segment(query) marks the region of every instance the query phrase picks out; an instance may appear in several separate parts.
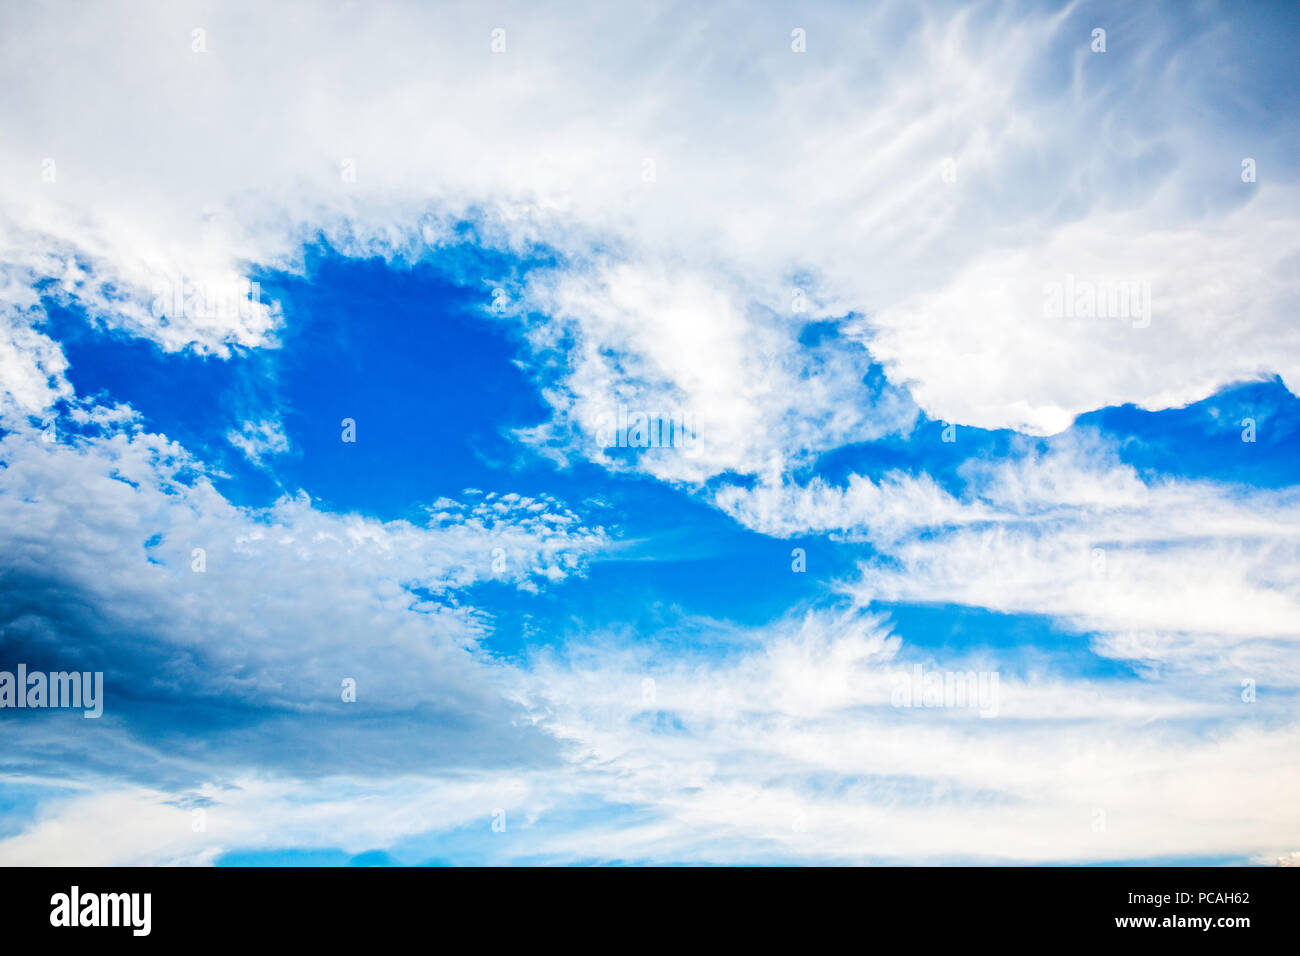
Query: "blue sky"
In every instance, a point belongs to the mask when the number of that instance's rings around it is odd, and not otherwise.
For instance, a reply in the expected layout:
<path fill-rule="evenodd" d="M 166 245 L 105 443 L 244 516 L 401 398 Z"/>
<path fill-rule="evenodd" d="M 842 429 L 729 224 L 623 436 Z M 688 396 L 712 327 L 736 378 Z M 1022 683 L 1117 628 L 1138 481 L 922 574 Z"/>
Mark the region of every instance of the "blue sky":
<path fill-rule="evenodd" d="M 4 147 L 0 375 L 0 669 L 104 671 L 105 712 L 0 708 L 0 862 L 260 865 L 709 864 L 793 863 L 1274 864 L 1298 853 L 1300 633 L 1300 340 L 1293 328 L 1300 291 L 1293 9 L 996 3 L 779 8 L 579 12 L 576 30 L 524 8 L 390 6 L 387 16 L 159 6 L 142 32 L 64 8 L 4 13 L 8 79 L 33 95 L 3 108 L 14 142 Z M 691 441 L 671 447 L 606 448 L 618 408 L 688 423 Z M 1064 285 L 1095 291 L 1099 314 L 1054 315 L 1044 301 Z M 85 57 L 38 89 L 18 76 L 42 52 Z M 256 42 L 293 13 L 295 38 L 273 51 Z M 66 101 L 95 108 L 55 126 L 49 118 Z"/>

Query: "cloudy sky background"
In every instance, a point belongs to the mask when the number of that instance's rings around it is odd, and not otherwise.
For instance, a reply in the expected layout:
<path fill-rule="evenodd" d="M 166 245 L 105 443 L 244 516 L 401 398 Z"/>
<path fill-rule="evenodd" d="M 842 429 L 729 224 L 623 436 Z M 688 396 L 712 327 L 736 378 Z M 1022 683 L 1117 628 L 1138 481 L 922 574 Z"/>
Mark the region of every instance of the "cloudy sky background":
<path fill-rule="evenodd" d="M 0 667 L 105 672 L 105 714 L 0 710 L 0 863 L 1275 862 L 1300 848 L 1300 401 L 1300 183 L 1296 168 L 1299 12 L 1287 3 L 734 5 L 89 4 L 42 2 L 0 11 L 0 18 L 0 599 Z M 999 712 L 890 706 L 895 674 L 914 667 L 999 673 Z M 1066 278 L 1149 282 L 1150 321 L 1050 317 L 1043 289 Z M 605 449 L 598 433 L 618 406 L 694 416 L 698 440 L 689 449 Z M 258 302 L 175 309 L 174 288 L 225 293 L 255 280 Z"/>

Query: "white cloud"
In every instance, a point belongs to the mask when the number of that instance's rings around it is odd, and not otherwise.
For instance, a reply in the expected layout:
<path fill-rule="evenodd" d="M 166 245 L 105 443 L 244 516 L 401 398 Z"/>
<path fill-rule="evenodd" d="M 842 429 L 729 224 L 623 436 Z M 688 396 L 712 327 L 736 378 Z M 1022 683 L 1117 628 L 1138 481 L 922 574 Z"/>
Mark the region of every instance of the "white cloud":
<path fill-rule="evenodd" d="M 794 323 L 749 304 L 734 286 L 721 287 L 694 273 L 652 273 L 626 264 L 607 264 L 587 273 L 543 277 L 525 292 L 524 303 L 547 317 L 530 331 L 537 348 L 544 348 L 561 330 L 570 331 L 578 344 L 569 352 L 567 374 L 547 395 L 571 433 L 552 425 L 524 435 L 541 443 L 574 441 L 585 454 L 612 467 L 620 466 L 606 454 L 619 417 L 641 412 L 653 419 L 684 418 L 690 425 L 687 445 L 640 457 L 635 466 L 659 478 L 699 481 L 729 469 L 753 473 L 776 473 L 813 453 L 910 428 L 917 410 L 899 391 L 863 384 L 871 362 L 866 351 L 840 338 L 819 346 L 800 346 Z"/>
<path fill-rule="evenodd" d="M 1294 313 L 1300 302 L 1295 216 L 1300 207 L 1296 191 L 1276 187 L 1262 190 L 1251 203 L 1210 226 L 1154 229 L 1147 210 L 1100 215 L 1062 227 L 1033 250 L 1003 251 L 979 258 L 943 287 L 890 304 L 857 327 L 876 355 L 912 386 L 915 399 L 932 417 L 988 428 L 1010 427 L 1040 435 L 1063 431 L 1082 411 L 1128 403 L 1155 409 L 1184 406 L 1233 383 L 1280 375 L 1293 390 L 1300 377 L 1300 332 L 1278 317 Z M 1109 314 L 1051 312 L 1050 295 L 1058 289 L 1085 306 L 1087 294 L 1132 291 L 1128 305 L 1116 294 Z"/>
<path fill-rule="evenodd" d="M 816 476 L 802 486 L 788 480 L 762 482 L 749 489 L 725 484 L 714 495 L 716 505 L 747 526 L 771 535 L 791 537 L 807 533 L 829 533 L 860 539 L 892 540 L 919 528 L 988 520 L 994 514 L 982 503 L 961 502 L 927 476 L 913 477 L 900 472 L 886 473 L 879 481 L 857 474 L 849 475 L 844 486 L 839 488 Z"/>
<path fill-rule="evenodd" d="M 64 376 L 67 366 L 62 350 L 57 343 L 33 327 L 29 316 L 17 314 L 10 308 L 0 308 L 0 369 L 0 409 L 15 409 L 26 414 L 43 415 L 59 398 L 71 398 L 73 391 Z"/>
<path fill-rule="evenodd" d="M 277 420 L 267 420 L 259 422 L 245 422 L 239 431 L 232 430 L 227 433 L 226 439 L 255 464 L 260 466 L 265 456 L 283 454 L 289 450 L 289 442 L 281 422 Z"/>
<path fill-rule="evenodd" d="M 1294 490 L 1247 489 L 1202 481 L 1162 479 L 1147 483 L 1102 440 L 1082 434 L 1041 453 L 1018 454 L 997 463 L 973 459 L 961 467 L 966 489 L 960 494 L 949 493 L 928 477 L 891 473 L 877 480 L 854 474 L 840 488 L 816 478 L 807 485 L 760 483 L 749 489 L 724 485 L 714 496 L 719 507 L 754 529 L 787 537 L 815 531 L 872 543 L 880 555 L 862 563 L 859 577 L 843 585 L 860 602 L 954 603 L 1009 613 L 1044 614 L 1077 633 L 1095 633 L 1097 652 L 1144 663 L 1209 671 L 1217 667 L 1287 687 L 1300 686 L 1295 652 L 1300 632 L 1300 500 Z"/>
<path fill-rule="evenodd" d="M 589 860 L 883 862 L 971 861 L 1056 862 L 1218 855 L 1276 860 L 1293 844 L 1292 808 L 1300 792 L 1300 774 L 1290 757 L 1299 742 L 1296 726 L 1250 720 L 1244 705 L 1207 682 L 1086 680 L 1035 672 L 1002 673 L 999 716 L 985 720 L 974 709 L 892 707 L 893 677 L 913 661 L 960 670 L 1018 663 L 993 656 L 927 659 L 892 636 L 886 621 L 856 611 L 792 616 L 744 637 L 729 655 L 669 653 L 645 640 L 613 650 L 606 641 L 542 656 L 531 670 L 505 676 L 536 724 L 563 743 L 562 766 L 360 778 L 337 774 L 305 782 L 279 775 L 232 778 L 229 786 L 200 786 L 182 794 L 98 784 L 95 795 L 48 802 L 38 820 L 0 844 L 4 862 L 207 863 L 228 850 L 336 847 L 352 852 L 395 846 L 437 845 L 437 834 L 482 834 L 471 850 L 493 860 L 585 861 Z M 192 832 L 192 805 L 206 805 L 206 832 Z M 489 832 L 496 808 L 508 812 L 509 834 Z M 112 819 L 115 837 L 83 841 Z"/>
<path fill-rule="evenodd" d="M 986 720 L 970 709 L 899 709 L 890 705 L 890 678 L 912 653 L 870 616 L 821 614 L 782 622 L 728 658 L 661 658 L 651 646 L 611 655 L 607 649 L 541 663 L 532 700 L 547 725 L 571 744 L 570 758 L 587 773 L 599 776 L 606 797 L 649 809 L 644 826 L 607 826 L 554 839 L 552 849 L 582 857 L 737 861 L 794 858 L 849 862 L 973 859 L 1027 862 L 1150 858 L 1165 855 L 1268 854 L 1285 848 L 1290 803 L 1300 791 L 1300 774 L 1287 754 L 1297 741 L 1295 725 L 1265 729 L 1245 719 L 1245 705 L 1207 685 L 1002 676 L 1000 717 Z M 959 670 L 999 663 L 990 659 L 940 659 L 934 666 Z M 1202 736 L 1201 721 L 1219 720 L 1219 734 Z M 1267 790 L 1251 781 L 1260 772 L 1268 778 Z M 652 699 L 644 691 L 646 677 L 654 679 Z"/>
<path fill-rule="evenodd" d="M 7 730 L 6 766 L 35 773 L 77 751 L 70 774 L 116 774 L 149 781 L 206 780 L 272 759 L 280 770 L 310 776 L 360 762 L 385 775 L 404 759 L 412 767 L 459 761 L 493 741 L 486 761 L 543 759 L 548 742 L 512 724 L 519 714 L 503 697 L 501 675 L 479 643 L 490 621 L 461 598 L 464 588 L 494 579 L 528 591 L 585 571 L 586 562 L 607 542 L 603 528 L 588 526 L 554 499 L 508 495 L 467 503 L 441 499 L 421 524 L 320 511 L 303 493 L 261 509 L 235 507 L 216 490 L 203 466 L 182 448 L 107 410 L 90 438 L 68 434 L 53 443 L 23 426 L 0 439 L 0 640 L 10 661 L 49 659 L 63 668 L 105 671 L 105 732 L 73 734 L 50 747 L 57 724 L 18 722 Z M 212 766 L 142 756 L 143 743 L 176 735 L 191 755 L 208 753 Z M 343 701 L 344 680 L 356 681 L 356 704 Z M 402 714 L 402 734 L 379 718 Z M 212 733 L 230 719 L 239 732 Z"/>
<path fill-rule="evenodd" d="M 493 808 L 503 803 L 512 807 L 532 795 L 526 778 L 505 772 L 468 774 L 448 779 L 409 777 L 368 785 L 344 777 L 322 778 L 308 795 L 293 781 L 243 776 L 224 786 L 205 785 L 181 796 L 160 790 L 114 786 L 50 801 L 40 818 L 21 833 L 0 842 L 0 859 L 13 866 L 210 865 L 225 851 L 278 851 L 287 846 L 317 848 L 328 834 L 327 846 L 356 854 L 432 828 L 446 828 L 488 822 Z"/>
<path fill-rule="evenodd" d="M 809 363 L 797 355 L 774 375 L 764 357 L 807 317 L 859 314 L 861 337 L 934 418 L 1056 432 L 1081 410 L 1128 399 L 1157 408 L 1198 398 L 1233 380 L 1276 371 L 1293 380 L 1300 350 L 1290 319 L 1296 305 L 1297 193 L 1285 185 L 1280 132 L 1256 129 L 1206 96 L 1237 63 L 1234 28 L 1192 16 L 1166 20 L 1155 12 L 1111 12 L 1123 41 L 1103 57 L 1088 54 L 1089 27 L 1073 10 L 1045 12 L 1013 3 L 977 10 L 818 6 L 802 11 L 809 51 L 791 52 L 789 15 L 768 9 L 749 13 L 575 8 L 563 25 L 527 6 L 425 8 L 394 2 L 385 16 L 305 4 L 143 7 L 131 20 L 59 4 L 6 12 L 1 80 L 24 93 L 1 105 L 0 201 L 10 294 L 22 299 L 29 278 L 47 276 L 105 320 L 165 345 L 217 352 L 276 340 L 276 304 L 156 317 L 152 306 L 159 282 L 231 289 L 254 267 L 295 267 L 303 242 L 322 233 L 352 253 L 416 258 L 446 239 L 459 216 L 477 219 L 482 241 L 520 250 L 539 241 L 571 257 L 534 303 L 564 310 L 580 328 L 569 377 L 555 393 L 560 409 L 582 413 L 621 380 L 606 351 L 624 355 L 649 392 L 696 403 L 711 425 L 708 449 L 697 464 L 654 462 L 666 476 L 696 478 L 725 466 L 749 472 L 806 449 L 852 439 L 875 419 L 859 402 L 852 377 L 860 362 L 843 359 L 793 401 L 786 381 Z M 1157 313 L 1149 329 L 1103 329 L 1041 320 L 1041 281 L 1060 274 L 1150 275 Z M 1261 156 L 1260 182 L 1241 183 L 1238 152 Z M 491 53 L 489 30 L 506 29 L 506 52 Z M 806 293 L 809 313 L 793 312 L 794 288 Z M 1002 281 L 1033 292 L 1029 299 L 1002 290 Z M 203 52 L 193 52 L 196 24 L 205 31 Z"/>

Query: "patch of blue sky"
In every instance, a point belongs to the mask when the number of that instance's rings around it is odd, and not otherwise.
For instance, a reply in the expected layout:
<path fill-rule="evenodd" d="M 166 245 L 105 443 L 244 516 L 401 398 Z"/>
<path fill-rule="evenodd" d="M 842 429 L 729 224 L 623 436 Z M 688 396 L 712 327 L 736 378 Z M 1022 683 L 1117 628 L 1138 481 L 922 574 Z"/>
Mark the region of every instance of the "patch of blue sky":
<path fill-rule="evenodd" d="M 189 351 L 167 353 L 154 342 L 91 322 L 82 311 L 45 300 L 49 332 L 60 344 L 69 363 L 67 377 L 79 397 L 93 399 L 99 404 L 126 403 L 142 416 L 144 425 L 183 445 L 189 452 L 230 477 L 217 483 L 221 491 L 234 503 L 254 506 L 268 503 L 280 495 L 274 478 L 250 464 L 225 438 L 229 430 L 241 428 L 251 390 L 256 396 L 273 367 L 267 352 L 238 350 L 228 359 Z"/>
<path fill-rule="evenodd" d="M 945 423 L 921 414 L 910 433 L 887 435 L 876 441 L 849 445 L 824 453 L 795 476 L 805 482 L 816 476 L 833 485 L 843 485 L 853 473 L 878 479 L 892 470 L 914 476 L 927 475 L 948 492 L 961 497 L 968 489 L 963 467 L 975 461 L 996 462 L 1044 452 L 1096 434 L 1149 484 L 1165 478 L 1212 481 L 1261 488 L 1281 488 L 1300 484 L 1300 458 L 1294 451 L 1300 436 L 1300 402 L 1276 376 L 1270 380 L 1232 385 L 1205 399 L 1180 408 L 1149 411 L 1130 404 L 1107 407 L 1079 416 L 1071 428 L 1055 436 L 1037 438 L 1012 431 L 957 426 L 944 441 Z"/>
<path fill-rule="evenodd" d="M 214 865 L 221 867 L 346 867 L 355 856 L 337 848 L 277 848 L 265 849 L 233 850 L 224 853 L 214 861 Z"/>
<path fill-rule="evenodd" d="M 50 801 L 73 797 L 83 792 L 73 785 L 65 787 L 51 786 L 47 783 L 25 782 L 7 774 L 22 769 L 5 766 L 6 776 L 0 778 L 0 840 L 15 835 L 25 830 L 37 820 L 41 810 Z"/>
<path fill-rule="evenodd" d="M 1099 656 L 1092 650 L 1090 634 L 1070 631 L 1043 615 L 997 612 L 982 608 L 949 604 L 921 605 L 878 601 L 873 608 L 888 614 L 894 631 L 904 642 L 899 663 L 945 662 L 985 654 L 997 663 L 1000 673 L 1009 678 L 1047 671 L 1065 677 L 1096 680 L 1135 678 L 1139 674 L 1131 662 Z"/>
<path fill-rule="evenodd" d="M 836 600 L 834 589 L 863 556 L 862 546 L 830 542 L 820 538 L 777 540 L 739 527 L 717 512 L 672 491 L 662 490 L 663 495 L 678 498 L 679 511 L 687 516 L 698 508 L 702 520 L 669 532 L 647 528 L 654 536 L 597 556 L 583 576 L 549 584 L 537 594 L 521 592 L 507 584 L 490 582 L 466 589 L 467 599 L 490 614 L 492 631 L 483 641 L 488 650 L 511 657 L 537 646 L 556 646 L 597 633 L 613 638 L 630 633 L 679 649 L 710 647 L 722 653 L 733 627 L 759 627 L 801 606 L 821 605 Z M 793 573 L 791 551 L 803 547 L 808 571 Z"/>
<path fill-rule="evenodd" d="M 523 346 L 482 310 L 495 276 L 520 266 L 491 263 L 476 271 L 491 274 L 481 286 L 464 285 L 467 265 L 453 253 L 457 283 L 434 266 L 394 267 L 379 261 L 355 261 L 317 250 L 305 276 L 262 277 L 263 294 L 281 300 L 285 315 L 282 349 L 239 350 L 227 360 L 185 352 L 167 354 L 152 343 L 91 326 L 83 317 L 51 304 L 51 323 L 70 361 L 69 377 L 79 394 L 130 403 L 149 426 L 177 440 L 229 475 L 216 484 L 236 504 L 265 505 L 284 492 L 305 489 L 325 510 L 354 511 L 377 517 L 423 520 L 422 509 L 443 496 L 464 498 L 465 489 L 554 495 L 592 524 L 606 524 L 618 540 L 584 581 L 572 581 L 535 596 L 487 583 L 475 591 L 498 617 L 500 650 L 519 651 L 524 615 L 533 617 L 537 634 L 555 633 L 555 621 L 578 620 L 587 626 L 649 623 L 667 607 L 758 624 L 795 602 L 825 593 L 832 578 L 850 571 L 863 550 L 821 541 L 778 541 L 743 528 L 689 492 L 632 474 L 615 474 L 584 462 L 563 468 L 523 447 L 510 430 L 543 422 L 549 413 L 525 368 Z M 281 418 L 291 451 L 268 459 L 269 469 L 253 467 L 224 437 L 247 420 Z M 808 574 L 791 573 L 792 548 L 809 550 Z M 357 443 L 340 440 L 344 417 L 357 421 Z"/>
<path fill-rule="evenodd" d="M 130 403 L 154 427 L 226 473 L 217 486 L 235 503 L 260 506 L 301 487 L 325 509 L 423 521 L 423 509 L 442 496 L 464 499 L 466 489 L 557 497 L 590 525 L 603 524 L 615 540 L 581 577 L 546 585 L 538 595 L 491 582 L 476 587 L 465 597 L 488 614 L 487 650 L 510 657 L 592 633 L 632 633 L 681 645 L 720 641 L 727 627 L 701 628 L 694 621 L 757 627 L 801 606 L 832 603 L 835 585 L 874 553 L 868 545 L 840 543 L 819 535 L 780 540 L 745 529 L 688 490 L 578 462 L 563 468 L 529 450 L 511 432 L 544 422 L 549 414 L 537 382 L 554 371 L 538 369 L 512 323 L 490 315 L 491 291 L 552 260 L 519 258 L 478 248 L 468 241 L 414 266 L 347 258 L 321 245 L 309 251 L 305 275 L 261 274 L 262 295 L 283 303 L 282 348 L 236 349 L 229 359 L 163 351 L 150 342 L 94 326 L 83 316 L 48 301 L 51 331 L 63 344 L 77 393 Z M 1127 405 L 1083 415 L 1072 430 L 1097 431 L 1115 441 L 1120 457 L 1150 481 L 1167 474 L 1279 488 L 1300 481 L 1300 459 L 1290 451 L 1300 426 L 1300 402 L 1278 380 L 1240 385 L 1185 408 L 1150 413 Z M 1087 636 L 1062 632 L 1046 619 L 949 606 L 889 605 L 886 609 L 907 646 L 934 653 L 986 647 L 1003 654 L 1016 647 L 1022 662 L 1049 656 L 1054 670 L 1078 676 L 1121 677 L 1131 673 L 1127 665 L 1091 654 Z M 1005 430 L 958 427 L 954 442 L 943 441 L 944 423 L 921 416 L 911 433 L 831 450 L 794 477 L 842 483 L 854 472 L 877 477 L 889 470 L 928 475 L 956 495 L 965 491 L 961 466 L 973 460 L 1002 461 L 1073 437 L 1033 439 Z M 290 450 L 255 466 L 227 441 L 228 432 L 267 419 L 281 420 Z M 806 327 L 800 340 L 809 348 L 839 337 L 838 322 L 815 322 Z M 874 389 L 886 388 L 883 368 L 871 366 L 865 379 Z M 805 549 L 807 573 L 792 572 L 792 548 Z M 1256 442 L 1241 442 L 1242 418 L 1256 420 Z M 340 440 L 345 417 L 356 421 L 357 443 Z"/>
<path fill-rule="evenodd" d="M 1150 482 L 1166 475 L 1184 479 L 1199 479 L 1264 488 L 1279 488 L 1300 484 L 1300 456 L 1294 451 L 1300 438 L 1300 400 L 1290 393 L 1278 377 L 1229 387 L 1204 400 L 1179 408 L 1148 412 L 1130 405 L 1105 408 L 1080 416 L 1075 428 L 1094 428 L 1117 441 L 1119 457 Z"/>

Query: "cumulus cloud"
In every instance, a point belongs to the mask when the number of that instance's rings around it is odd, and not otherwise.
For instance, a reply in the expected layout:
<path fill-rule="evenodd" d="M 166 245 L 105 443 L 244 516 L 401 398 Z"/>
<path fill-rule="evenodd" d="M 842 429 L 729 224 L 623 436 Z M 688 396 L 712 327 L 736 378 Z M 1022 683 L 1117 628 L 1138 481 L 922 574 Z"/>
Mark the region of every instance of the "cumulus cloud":
<path fill-rule="evenodd" d="M 50 663 L 49 670 L 104 670 L 107 699 L 106 731 L 74 733 L 67 745 L 87 752 L 91 765 L 132 775 L 186 778 L 199 771 L 190 761 L 130 758 L 129 751 L 159 746 L 127 743 L 131 735 L 186 738 L 191 752 L 209 752 L 225 761 L 263 763 L 291 735 L 300 772 L 319 774 L 340 762 L 392 767 L 404 758 L 453 762 L 477 740 L 493 739 L 495 752 L 527 761 L 529 751 L 479 640 L 489 622 L 456 595 L 473 584 L 497 579 L 527 590 L 578 573 L 605 542 L 604 530 L 587 526 L 553 500 L 438 501 L 423 525 L 321 511 L 304 495 L 283 498 L 267 509 L 241 509 L 222 498 L 202 464 L 175 444 L 131 422 L 89 425 L 54 442 L 32 429 L 11 430 L 0 442 L 0 507 L 4 557 L 0 564 L 0 637 L 7 660 Z M 48 766 L 43 744 L 55 725 L 11 719 L 5 763 L 12 771 Z M 411 736 L 386 733 L 383 716 L 400 714 L 411 722 Z M 356 704 L 343 702 L 344 680 L 356 682 Z M 240 730 L 213 736 L 212 728 L 230 720 Z M 180 708 L 163 720 L 162 701 Z"/>
<path fill-rule="evenodd" d="M 1250 204 L 1201 229 L 1151 227 L 1149 211 L 1102 214 L 1062 227 L 1031 251 L 1015 250 L 981 257 L 942 287 L 891 304 L 855 327 L 881 359 L 912 385 L 914 398 L 934 417 L 989 428 L 1008 427 L 1048 435 L 1066 429 L 1079 413 L 1102 406 L 1129 403 L 1155 409 L 1184 406 L 1235 382 L 1261 380 L 1277 373 L 1294 389 L 1300 332 L 1276 319 L 1300 306 L 1300 252 L 1292 242 L 1297 196 L 1293 190 L 1275 187 L 1252 198 Z"/>
<path fill-rule="evenodd" d="M 1160 407 L 1201 397 L 1226 382 L 1272 371 L 1295 377 L 1296 200 L 1280 141 L 1205 95 L 1223 81 L 1210 67 L 1240 72 L 1239 35 L 1205 11 L 1166 19 L 1160 11 L 1090 10 L 1111 22 L 1112 48 L 1098 56 L 1087 48 L 1093 23 L 1074 8 L 1048 11 L 1012 2 L 983 10 L 811 7 L 799 25 L 778 9 L 700 11 L 688 27 L 666 11 L 577 8 L 563 27 L 528 7 L 424 7 L 395 3 L 384 18 L 302 4 L 214 9 L 157 4 L 129 18 L 57 4 L 5 11 L 4 80 L 14 90 L 0 115 L 10 133 L 0 157 L 8 293 L 21 300 L 35 277 L 114 324 L 173 348 L 219 353 L 273 341 L 280 319 L 273 301 L 211 309 L 212 291 L 240 287 L 252 268 L 295 267 L 304 240 L 322 235 L 352 253 L 419 258 L 455 234 L 457 220 L 475 220 L 481 242 L 517 249 L 544 246 L 564 254 L 564 273 L 530 285 L 529 304 L 569 314 L 580 333 L 558 407 L 608 400 L 611 352 L 627 356 L 629 377 L 646 376 L 644 399 L 691 401 L 711 426 L 705 464 L 681 469 L 691 479 L 719 464 L 750 472 L 759 465 L 749 433 L 771 427 L 778 453 L 870 435 L 850 362 L 819 372 L 822 382 L 793 403 L 787 383 L 809 360 L 773 372 L 764 356 L 809 317 L 860 315 L 859 336 L 931 416 L 962 423 L 1058 432 L 1079 412 L 1119 399 Z M 1042 319 L 1042 284 L 1064 275 L 1150 278 L 1156 319 L 1140 331 Z M 1264 165 L 1257 183 L 1242 183 L 1234 137 Z M 791 50 L 792 27 L 807 30 L 807 53 Z M 160 315 L 157 299 L 199 303 Z M 492 52 L 491 29 L 505 29 L 505 50 Z M 61 69 L 41 66 L 57 48 Z"/>
<path fill-rule="evenodd" d="M 227 433 L 226 439 L 252 462 L 260 465 L 265 456 L 286 453 L 289 449 L 289 443 L 281 422 L 272 420 L 257 422 L 245 422 L 240 430 L 232 430 Z"/>
<path fill-rule="evenodd" d="M 558 418 L 523 436 L 545 447 L 575 444 L 580 452 L 615 469 L 621 464 L 608 455 L 619 420 L 640 413 L 652 420 L 684 421 L 688 436 L 665 453 L 638 457 L 634 466 L 665 480 L 703 481 L 724 471 L 778 473 L 820 451 L 908 429 L 917 415 L 907 395 L 882 383 L 868 383 L 871 359 L 866 350 L 837 337 L 810 346 L 799 343 L 797 326 L 751 304 L 733 285 L 722 288 L 697 275 L 652 274 L 626 264 L 608 264 L 598 270 L 538 278 L 526 291 L 522 301 L 546 317 L 529 331 L 539 352 L 563 329 L 578 344 L 567 353 L 567 371 L 547 392 Z"/>

